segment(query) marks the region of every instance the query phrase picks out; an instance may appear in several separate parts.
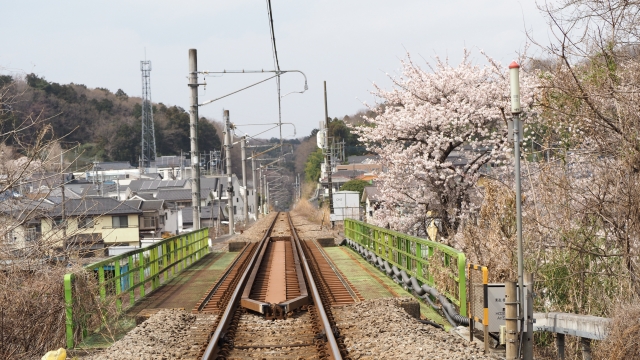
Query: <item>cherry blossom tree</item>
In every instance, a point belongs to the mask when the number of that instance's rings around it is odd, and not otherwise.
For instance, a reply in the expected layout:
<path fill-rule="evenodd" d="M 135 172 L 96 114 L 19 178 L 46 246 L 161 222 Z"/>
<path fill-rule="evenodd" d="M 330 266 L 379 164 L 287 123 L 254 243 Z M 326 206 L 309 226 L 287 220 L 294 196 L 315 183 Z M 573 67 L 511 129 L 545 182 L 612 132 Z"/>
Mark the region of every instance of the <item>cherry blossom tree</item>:
<path fill-rule="evenodd" d="M 355 130 L 369 150 L 380 155 L 382 164 L 388 170 L 378 175 L 383 205 L 376 219 L 378 225 L 424 236 L 433 214 L 440 218 L 444 235 L 451 235 L 457 230 L 462 221 L 478 208 L 473 196 L 475 184 L 482 171 L 490 175 L 492 167 L 501 167 L 509 161 L 505 155 L 511 151 L 511 140 L 507 138 L 510 115 L 508 68 L 487 56 L 485 65 L 473 65 L 469 52 L 465 50 L 461 63 L 455 67 L 438 58 L 424 70 L 413 62 L 409 54 L 402 62 L 402 76 L 390 77 L 395 86 L 389 90 L 376 86 L 373 93 L 380 101 L 371 109 L 380 109 L 375 117 L 368 118 L 368 124 Z M 535 77 L 521 70 L 521 94 L 525 118 L 533 114 Z"/>

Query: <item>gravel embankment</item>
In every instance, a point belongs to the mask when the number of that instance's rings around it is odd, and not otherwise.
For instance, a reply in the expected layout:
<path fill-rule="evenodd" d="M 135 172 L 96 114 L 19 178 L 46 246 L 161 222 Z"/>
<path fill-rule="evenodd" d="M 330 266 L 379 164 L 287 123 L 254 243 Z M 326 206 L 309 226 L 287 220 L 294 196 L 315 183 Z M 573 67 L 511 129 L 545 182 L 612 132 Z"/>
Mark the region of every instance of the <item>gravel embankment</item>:
<path fill-rule="evenodd" d="M 329 238 L 331 237 L 336 238 L 336 234 L 332 231 L 328 229 L 324 226 L 312 222 L 303 215 L 299 214 L 295 212 L 291 212 L 291 217 L 300 238 L 304 240 L 309 240 L 321 238 Z"/>
<path fill-rule="evenodd" d="M 243 231 L 243 234 L 237 234 L 227 240 L 223 242 L 214 244 L 212 248 L 213 252 L 229 252 L 229 243 L 234 242 L 256 242 L 261 240 L 265 232 L 269 227 L 273 218 L 276 214 L 274 211 L 265 217 L 260 219 L 256 222 L 250 225 L 248 229 Z"/>
<path fill-rule="evenodd" d="M 388 299 L 369 300 L 351 305 L 333 308 L 333 313 L 350 355 L 354 359 L 416 359 L 485 360 L 493 357 L 483 355 L 483 350 L 475 343 L 469 343 L 457 335 L 448 333 L 429 325 L 421 324 L 396 305 L 398 299 Z"/>
<path fill-rule="evenodd" d="M 213 323 L 215 315 L 194 315 L 183 310 L 173 309 L 163 309 L 132 330 L 126 335 L 103 352 L 90 357 L 91 360 L 128 360 L 132 359 L 151 360 L 179 359 L 195 346 L 190 331 L 199 316 L 208 316 L 207 322 Z"/>

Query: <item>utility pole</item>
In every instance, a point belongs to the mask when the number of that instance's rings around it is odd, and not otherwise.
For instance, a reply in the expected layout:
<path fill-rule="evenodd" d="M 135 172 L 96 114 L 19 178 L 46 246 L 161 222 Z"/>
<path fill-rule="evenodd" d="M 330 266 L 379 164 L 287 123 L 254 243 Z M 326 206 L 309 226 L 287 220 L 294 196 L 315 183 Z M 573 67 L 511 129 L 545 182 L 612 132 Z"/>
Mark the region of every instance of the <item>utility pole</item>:
<path fill-rule="evenodd" d="M 231 133 L 231 126 L 229 116 L 229 110 L 224 110 L 224 114 L 223 117 L 225 122 L 224 135 L 224 139 L 226 162 L 226 169 L 228 185 L 227 184 L 228 202 L 229 224 L 229 235 L 234 235 L 234 225 L 233 202 L 233 198 L 234 192 L 232 180 L 231 159 L 232 138 Z"/>
<path fill-rule="evenodd" d="M 256 187 L 257 187 L 256 180 L 255 158 L 255 151 L 252 151 L 251 162 L 252 175 L 253 193 L 253 198 L 257 200 L 257 196 Z M 254 212 L 256 215 L 256 220 L 258 219 L 257 210 L 257 203 L 255 203 L 254 206 Z"/>
<path fill-rule="evenodd" d="M 192 193 L 193 223 L 194 230 L 200 229 L 200 170 L 198 158 L 198 140 L 197 136 L 198 122 L 198 90 L 197 67 L 197 49 L 189 49 L 189 85 L 191 94 L 190 117 L 191 161 Z"/>
<path fill-rule="evenodd" d="M 328 115 L 327 98 L 326 81 L 324 81 L 324 96 L 326 131 L 325 137 L 326 161 L 326 167 L 328 179 L 329 193 L 329 203 L 330 217 L 334 213 L 333 204 L 332 193 L 333 195 L 332 183 L 331 150 L 329 147 L 329 125 L 330 121 Z M 330 223 L 333 224 L 333 222 Z"/>
<path fill-rule="evenodd" d="M 246 230 L 248 222 L 248 201 L 247 188 L 247 184 L 246 161 L 247 163 L 246 154 L 246 134 L 241 141 L 241 149 L 242 169 L 243 187 L 242 191 L 243 203 L 243 207 L 244 225 Z"/>
<path fill-rule="evenodd" d="M 528 327 L 524 320 L 531 317 L 530 314 L 525 314 L 523 305 L 524 301 L 524 288 L 523 273 L 524 271 L 522 229 L 521 183 L 520 158 L 520 146 L 521 130 L 520 115 L 521 111 L 519 81 L 519 65 L 514 61 L 509 65 L 510 77 L 511 103 L 511 110 L 513 118 L 514 163 L 515 180 L 516 210 L 517 251 L 518 265 L 518 295 L 519 311 L 518 318 L 520 321 L 520 336 L 518 350 L 518 355 L 523 355 L 524 360 L 532 360 L 533 356 L 532 352 L 533 346 L 523 346 L 523 342 L 525 337 L 525 331 Z M 527 353 L 521 354 L 523 349 L 531 350 L 531 353 Z M 533 334 L 527 334 L 526 337 L 532 341 Z M 532 322 L 532 319 L 527 320 Z"/>
<path fill-rule="evenodd" d="M 63 233 L 63 241 L 66 242 L 67 240 L 66 235 L 67 237 L 66 227 L 67 229 L 66 222 L 66 209 L 65 186 L 65 180 L 66 182 L 64 171 L 64 165 L 63 150 L 61 149 L 60 159 L 61 165 L 61 188 L 62 204 L 61 202 L 62 210 L 61 221 Z"/>
<path fill-rule="evenodd" d="M 265 167 L 263 182 L 264 180 L 263 190 L 264 188 L 263 212 L 266 216 L 268 213 L 269 202 L 268 185 L 267 179 L 268 169 L 269 168 Z"/>

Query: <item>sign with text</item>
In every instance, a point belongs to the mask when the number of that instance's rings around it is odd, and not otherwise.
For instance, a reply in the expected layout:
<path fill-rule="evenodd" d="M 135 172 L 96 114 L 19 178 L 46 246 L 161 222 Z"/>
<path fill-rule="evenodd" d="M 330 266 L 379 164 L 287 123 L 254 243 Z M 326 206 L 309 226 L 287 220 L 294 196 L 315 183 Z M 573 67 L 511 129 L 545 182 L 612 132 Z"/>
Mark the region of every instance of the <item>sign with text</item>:
<path fill-rule="evenodd" d="M 487 290 L 488 302 L 489 332 L 500 332 L 500 325 L 505 325 L 505 285 L 503 284 L 493 283 L 495 284 L 488 284 L 488 292 Z M 526 293 L 527 289 L 525 285 L 525 302 L 522 309 L 526 309 L 526 300 L 527 298 Z M 483 325 L 476 322 L 477 326 L 481 326 Z"/>

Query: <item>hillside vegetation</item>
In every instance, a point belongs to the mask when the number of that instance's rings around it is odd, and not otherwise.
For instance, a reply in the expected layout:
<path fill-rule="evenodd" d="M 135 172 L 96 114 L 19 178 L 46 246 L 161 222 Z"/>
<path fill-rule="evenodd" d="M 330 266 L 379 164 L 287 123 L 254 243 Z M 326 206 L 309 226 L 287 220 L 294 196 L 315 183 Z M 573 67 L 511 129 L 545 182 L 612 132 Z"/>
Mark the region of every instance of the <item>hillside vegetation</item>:
<path fill-rule="evenodd" d="M 60 84 L 51 82 L 34 74 L 28 74 L 24 79 L 0 76 L 0 86 L 11 95 L 15 95 L 18 100 L 9 105 L 12 109 L 1 119 L 4 130 L 14 127 L 26 118 L 46 117 L 53 130 L 53 136 L 61 138 L 61 144 L 64 149 L 80 145 L 79 149 L 84 151 L 82 159 L 89 162 L 96 158 L 101 161 L 130 161 L 133 165 L 137 165 L 141 143 L 141 97 L 130 97 L 120 89 L 114 93 L 104 88 L 91 89 L 81 84 Z M 160 103 L 153 104 L 157 155 L 179 155 L 181 150 L 186 152 L 190 150 L 189 135 L 189 113 L 178 106 L 170 106 Z M 220 137 L 213 123 L 205 118 L 201 118 L 198 128 L 200 151 L 219 150 L 221 145 Z M 29 131 L 22 134 L 24 141 L 31 142 L 36 131 Z"/>

